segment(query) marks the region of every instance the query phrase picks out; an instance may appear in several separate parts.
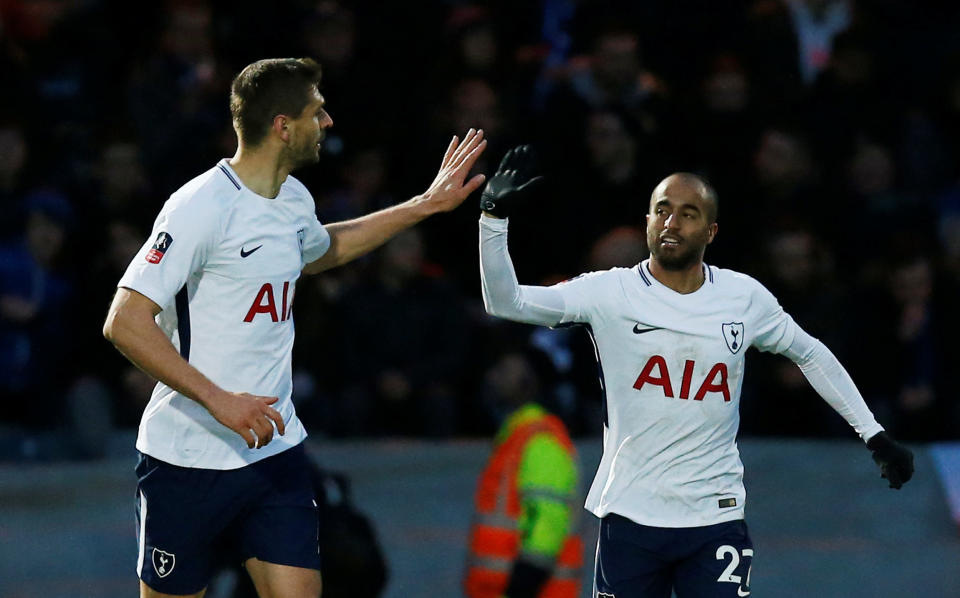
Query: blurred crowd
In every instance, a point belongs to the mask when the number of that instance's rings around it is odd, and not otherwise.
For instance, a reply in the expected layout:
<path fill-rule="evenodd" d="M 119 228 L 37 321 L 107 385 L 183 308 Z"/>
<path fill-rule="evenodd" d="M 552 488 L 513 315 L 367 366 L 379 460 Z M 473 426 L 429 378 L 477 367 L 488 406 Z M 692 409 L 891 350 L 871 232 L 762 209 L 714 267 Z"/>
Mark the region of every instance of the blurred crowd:
<path fill-rule="evenodd" d="M 230 80 L 244 65 L 263 57 L 312 56 L 324 66 L 322 90 L 333 121 L 319 166 L 295 173 L 312 191 L 323 223 L 347 219 L 396 203 L 427 188 L 451 135 L 480 126 L 491 143 L 476 170 L 490 174 L 508 147 L 533 143 L 549 184 L 511 219 L 511 250 L 522 283 L 549 284 L 589 270 L 632 265 L 646 257 L 643 219 L 652 187 L 670 171 L 694 171 L 709 177 L 720 195 L 719 236 L 707 252 L 707 263 L 748 272 L 768 286 L 800 324 L 827 344 L 848 368 L 880 421 L 898 438 L 915 441 L 958 437 L 960 400 L 949 376 L 960 355 L 953 337 L 960 325 L 960 39 L 960 6 L 896 0 L 540 0 L 535 2 L 430 0 L 414 2 L 299 0 L 252 3 L 219 1 L 2 0 L 0 8 L 0 425 L 0 455 L 37 453 L 24 438 L 54 434 L 64 454 L 95 457 L 113 430 L 135 427 L 153 384 L 104 341 L 99 330 L 117 280 L 150 231 L 152 220 L 170 192 L 236 149 L 227 102 Z M 398 435 L 441 437 L 492 433 L 501 417 L 496 397 L 509 377 L 497 356 L 520 348 L 541 381 L 542 397 L 577 435 L 600 433 L 601 400 L 592 348 L 584 331 L 536 329 L 486 317 L 478 289 L 476 205 L 472 197 L 459 210 L 430 220 L 359 262 L 297 283 L 294 393 L 298 412 L 312 434 L 332 437 Z M 780 356 L 751 357 L 742 401 L 742 433 L 850 437 L 846 424 L 819 399 L 793 364 Z"/>

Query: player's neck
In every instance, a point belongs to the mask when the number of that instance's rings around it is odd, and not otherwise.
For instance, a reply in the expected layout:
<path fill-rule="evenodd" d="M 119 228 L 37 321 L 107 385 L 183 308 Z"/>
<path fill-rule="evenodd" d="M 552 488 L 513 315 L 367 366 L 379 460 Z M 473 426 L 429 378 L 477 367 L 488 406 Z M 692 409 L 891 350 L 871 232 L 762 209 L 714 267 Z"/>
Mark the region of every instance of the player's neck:
<path fill-rule="evenodd" d="M 281 186 L 286 179 L 290 171 L 281 159 L 279 153 L 267 148 L 247 148 L 240 144 L 235 155 L 229 161 L 230 165 L 247 188 L 257 194 L 270 199 L 275 198 L 278 194 Z"/>
<path fill-rule="evenodd" d="M 666 269 L 657 261 L 655 257 L 651 256 L 649 263 L 649 271 L 658 282 L 680 294 L 688 294 L 696 291 L 705 283 L 702 261 L 699 260 L 694 264 L 689 267 L 682 270 L 670 270 Z"/>

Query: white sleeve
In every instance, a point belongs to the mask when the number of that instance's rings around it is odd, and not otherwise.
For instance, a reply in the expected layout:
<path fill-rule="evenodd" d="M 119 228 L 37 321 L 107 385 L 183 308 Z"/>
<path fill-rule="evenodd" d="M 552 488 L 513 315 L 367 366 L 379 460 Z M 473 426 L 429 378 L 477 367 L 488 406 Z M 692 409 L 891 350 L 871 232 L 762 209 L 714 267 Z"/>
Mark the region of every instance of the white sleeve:
<path fill-rule="evenodd" d="M 488 313 L 503 318 L 524 323 L 551 326 L 555 326 L 560 323 L 564 315 L 564 302 L 563 295 L 553 287 L 523 286 L 519 285 L 507 246 L 508 223 L 506 219 L 494 219 L 481 214 L 480 223 L 480 270 L 483 300 Z"/>
<path fill-rule="evenodd" d="M 221 225 L 222 214 L 218 203 L 203 197 L 173 197 L 165 203 L 154 224 L 151 235 L 133 259 L 119 282 L 118 286 L 132 289 L 144 295 L 162 308 L 171 305 L 175 296 L 184 286 L 189 276 L 201 270 L 222 236 Z"/>
<path fill-rule="evenodd" d="M 796 333 L 799 328 L 790 315 L 785 312 L 773 294 L 757 281 L 751 279 L 755 286 L 752 293 L 750 311 L 757 315 L 754 323 L 756 330 L 752 343 L 754 347 L 761 351 L 781 354 L 790 346 Z"/>
<path fill-rule="evenodd" d="M 302 267 L 322 257 L 330 247 L 331 241 L 329 233 L 314 215 L 308 219 L 308 223 L 303 232 L 303 242 L 301 250 L 302 258 Z"/>
<path fill-rule="evenodd" d="M 329 249 L 331 242 L 330 234 L 316 216 L 316 205 L 313 196 L 303 183 L 291 176 L 287 179 L 300 196 L 302 213 L 300 223 L 301 227 L 298 231 L 298 241 L 300 242 L 302 267 L 322 257 Z"/>
<path fill-rule="evenodd" d="M 827 403 L 849 423 L 865 442 L 884 429 L 877 422 L 851 378 L 840 362 L 823 343 L 796 325 L 796 331 L 791 343 L 782 353 L 797 364 L 810 384 Z"/>

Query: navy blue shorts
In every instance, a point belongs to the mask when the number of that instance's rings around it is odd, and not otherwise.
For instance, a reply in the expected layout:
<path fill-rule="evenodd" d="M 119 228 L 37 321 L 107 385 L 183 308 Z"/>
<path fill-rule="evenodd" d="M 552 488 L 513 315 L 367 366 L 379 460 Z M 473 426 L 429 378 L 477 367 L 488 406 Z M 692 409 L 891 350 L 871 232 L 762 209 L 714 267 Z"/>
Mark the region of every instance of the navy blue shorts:
<path fill-rule="evenodd" d="M 694 528 L 665 528 L 644 526 L 616 514 L 611 514 L 601 519 L 595 571 L 595 596 L 601 598 L 670 598 L 672 590 L 678 598 L 711 598 L 742 597 L 750 595 L 749 581 L 753 547 L 744 520 L 739 520 Z"/>
<path fill-rule="evenodd" d="M 141 453 L 136 470 L 138 478 L 137 498 L 138 574 L 141 580 L 156 591 L 172 594 L 193 594 L 205 588 L 214 572 L 230 560 L 237 564 L 252 557 L 268 562 L 319 570 L 318 516 L 307 458 L 302 444 L 237 470 L 218 470 L 178 467 Z"/>

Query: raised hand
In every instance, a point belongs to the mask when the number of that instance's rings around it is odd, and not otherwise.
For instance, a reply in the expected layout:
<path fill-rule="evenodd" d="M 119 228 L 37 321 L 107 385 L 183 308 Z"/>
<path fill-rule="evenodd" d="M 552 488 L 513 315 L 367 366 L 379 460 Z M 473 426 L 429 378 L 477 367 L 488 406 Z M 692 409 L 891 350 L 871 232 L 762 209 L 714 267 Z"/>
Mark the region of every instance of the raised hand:
<path fill-rule="evenodd" d="M 483 138 L 483 131 L 471 128 L 461 142 L 455 135 L 447 148 L 436 177 L 428 189 L 422 196 L 424 201 L 436 212 L 444 212 L 452 210 L 458 206 L 485 181 L 485 176 L 481 174 L 475 175 L 469 181 L 463 182 L 488 143 Z"/>
<path fill-rule="evenodd" d="M 286 432 L 281 414 L 270 406 L 278 401 L 277 397 L 258 396 L 247 393 L 239 393 L 223 392 L 214 399 L 206 402 L 205 406 L 215 419 L 244 438 L 248 448 L 261 448 L 269 443 L 273 438 L 274 428 L 282 435 Z"/>
<path fill-rule="evenodd" d="M 489 215 L 499 218 L 505 218 L 518 201 L 544 180 L 542 176 L 533 176 L 534 160 L 532 149 L 529 145 L 522 145 L 509 150 L 502 160 L 497 171 L 487 184 L 481 196 L 480 209 Z"/>

